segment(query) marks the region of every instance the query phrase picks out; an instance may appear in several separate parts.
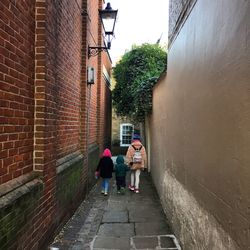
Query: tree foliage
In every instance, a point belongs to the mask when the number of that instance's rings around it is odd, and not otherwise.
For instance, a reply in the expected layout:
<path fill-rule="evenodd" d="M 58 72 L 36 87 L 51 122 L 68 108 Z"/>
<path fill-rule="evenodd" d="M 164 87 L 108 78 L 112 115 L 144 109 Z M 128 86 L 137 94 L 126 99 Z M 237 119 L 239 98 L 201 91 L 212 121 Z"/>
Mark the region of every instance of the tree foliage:
<path fill-rule="evenodd" d="M 150 113 L 152 105 L 152 88 L 162 72 L 166 69 L 167 59 L 167 52 L 157 44 L 144 44 L 140 46 L 134 46 L 130 51 L 126 52 L 114 68 L 114 77 L 116 81 L 116 85 L 113 91 L 113 102 L 117 115 L 129 117 L 137 121 L 142 121 L 146 114 Z"/>

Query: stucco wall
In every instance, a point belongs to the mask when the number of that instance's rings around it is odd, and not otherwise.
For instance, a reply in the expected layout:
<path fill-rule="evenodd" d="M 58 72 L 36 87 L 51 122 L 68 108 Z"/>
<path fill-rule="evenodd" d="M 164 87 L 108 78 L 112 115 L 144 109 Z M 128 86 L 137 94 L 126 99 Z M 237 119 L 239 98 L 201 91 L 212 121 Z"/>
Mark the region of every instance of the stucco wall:
<path fill-rule="evenodd" d="M 169 1 L 169 28 L 168 32 L 169 42 L 169 46 L 173 42 L 185 20 L 195 4 L 197 0 L 173 0 Z"/>
<path fill-rule="evenodd" d="M 220 1 L 198 0 L 171 46 L 168 57 L 168 67 L 167 76 L 155 86 L 153 96 L 153 113 L 150 121 L 151 139 L 151 171 L 164 206 L 173 224 L 174 230 L 179 237 L 185 249 L 247 249 L 250 245 L 250 222 L 249 218 L 250 198 L 250 129 L 250 88 L 250 5 L 249 1 L 224 0 Z"/>

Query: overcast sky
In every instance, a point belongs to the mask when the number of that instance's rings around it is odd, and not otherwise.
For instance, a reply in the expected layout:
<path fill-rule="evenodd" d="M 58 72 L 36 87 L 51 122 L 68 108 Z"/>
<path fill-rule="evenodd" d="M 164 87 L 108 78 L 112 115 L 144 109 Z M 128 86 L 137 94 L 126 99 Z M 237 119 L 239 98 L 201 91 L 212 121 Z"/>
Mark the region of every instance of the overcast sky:
<path fill-rule="evenodd" d="M 162 34 L 161 44 L 167 44 L 168 30 L 168 0 L 156 0 L 152 1 L 146 0 L 106 0 L 105 3 L 110 2 L 113 9 L 118 9 L 118 17 L 115 28 L 115 37 L 112 41 L 110 53 L 113 63 L 113 64 L 124 54 L 126 50 L 130 50 L 133 44 L 139 45 L 143 43 L 156 43 Z"/>

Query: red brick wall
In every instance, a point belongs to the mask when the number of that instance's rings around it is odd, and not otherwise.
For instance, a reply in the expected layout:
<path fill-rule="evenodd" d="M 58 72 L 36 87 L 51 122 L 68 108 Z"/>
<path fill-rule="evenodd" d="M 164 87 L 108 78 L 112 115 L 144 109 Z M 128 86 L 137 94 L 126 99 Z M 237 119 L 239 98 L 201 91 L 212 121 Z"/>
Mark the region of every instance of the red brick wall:
<path fill-rule="evenodd" d="M 105 86 L 106 91 L 105 98 L 104 102 L 106 103 L 106 109 L 104 117 L 104 134 L 103 136 L 105 141 L 104 142 L 107 147 L 111 148 L 111 143 L 112 125 L 112 103 L 111 86 L 111 82 L 109 82 L 109 84 Z M 109 55 L 106 54 L 106 56 L 104 64 L 109 74 L 111 81 L 112 69 L 112 64 L 110 63 L 110 59 Z"/>
<path fill-rule="evenodd" d="M 33 143 L 33 131 L 34 93 L 34 39 L 35 23 L 34 10 L 35 8 L 34 1 L 29 0 L 23 1 L 10 1 L 4 0 L 0 2 L 0 21 L 1 25 L 0 30 L 0 117 L 0 184 L 4 183 L 23 174 L 32 171 Z"/>
<path fill-rule="evenodd" d="M 96 76 L 96 79 L 95 84 L 89 85 L 88 84 L 87 103 L 88 112 L 89 118 L 88 116 L 89 121 L 88 140 L 89 144 L 93 144 L 97 143 L 97 125 L 98 127 L 97 118 L 97 99 L 98 93 L 97 95 L 98 82 L 97 84 L 98 75 L 97 71 L 98 63 L 97 56 L 93 56 L 95 57 L 90 57 L 87 63 L 87 66 L 92 67 L 94 67 Z M 91 0 L 93 1 L 88 1 L 88 13 L 89 17 L 88 22 L 88 32 L 87 36 L 88 40 L 88 46 L 98 46 L 98 25 L 99 21 L 98 14 L 98 8 L 100 0 Z"/>
<path fill-rule="evenodd" d="M 38 15 L 37 27 L 38 37 L 36 43 L 39 44 L 36 49 L 40 52 L 36 54 L 38 62 L 37 69 L 39 73 L 36 76 L 36 124 L 38 124 L 36 138 L 36 153 L 37 157 L 35 160 L 36 164 L 36 169 L 39 170 L 39 163 L 43 164 L 42 158 L 47 151 L 50 152 L 46 156 L 46 160 L 55 158 L 59 159 L 70 153 L 74 152 L 80 148 L 80 117 L 81 75 L 82 65 L 81 50 L 82 42 L 81 31 L 82 27 L 81 12 L 81 5 L 75 1 L 54 1 L 53 4 L 46 5 L 47 15 Z M 46 142 L 41 139 L 46 137 Z M 44 32 L 46 39 L 44 41 Z M 39 66 L 44 64 L 45 60 L 45 66 Z M 46 117 L 43 116 L 45 111 Z M 41 20 L 44 16 L 45 20 Z M 51 154 L 52 150 L 55 153 Z"/>
<path fill-rule="evenodd" d="M 100 154 L 106 146 L 110 146 L 111 132 L 111 94 L 110 87 L 106 83 L 103 77 L 103 65 L 105 66 L 109 74 L 111 74 L 111 62 L 110 58 L 107 53 L 108 52 L 103 51 L 103 52 L 94 57 L 90 57 L 88 62 L 88 66 L 94 67 L 96 75 L 96 80 L 95 84 L 88 87 L 88 96 L 91 91 L 90 106 L 90 114 L 89 118 L 90 122 L 89 139 L 90 144 L 98 144 L 100 148 Z M 100 19 L 98 17 L 98 10 L 96 7 L 98 4 L 100 10 L 103 6 L 103 0 L 97 0 L 89 2 L 89 7 L 88 9 L 90 18 L 89 22 L 88 45 L 91 46 L 104 46 L 103 39 L 101 33 L 102 27 Z"/>
<path fill-rule="evenodd" d="M 79 120 L 80 104 L 80 94 L 81 72 L 81 8 L 73 1 L 62 1 L 61 8 L 55 8 L 62 11 L 57 15 L 61 16 L 58 21 L 58 34 L 55 34 L 55 41 L 54 39 L 55 48 L 58 52 L 56 59 L 55 72 L 57 94 L 55 93 L 57 97 L 56 103 L 57 109 L 57 157 L 60 158 L 79 149 L 79 128 L 80 124 Z"/>
<path fill-rule="evenodd" d="M 111 68 L 111 60 L 108 52 L 104 51 L 103 53 L 98 56 L 99 65 L 98 66 L 98 81 L 99 79 L 98 86 L 98 119 L 99 117 L 98 124 L 99 124 L 97 132 L 98 140 L 100 147 L 100 152 L 102 152 L 106 146 L 110 148 L 111 134 L 111 92 L 110 88 Z M 100 21 L 98 26 L 99 32 L 98 41 L 100 45 L 104 46 L 102 33 L 102 26 Z M 103 1 L 99 1 L 99 8 L 106 8 L 103 5 Z"/>
<path fill-rule="evenodd" d="M 81 72 L 82 68 L 81 51 L 82 40 L 81 31 L 82 27 L 81 4 L 74 1 L 54 1 L 48 5 L 46 2 L 37 2 L 36 17 L 36 64 L 35 87 L 35 151 L 34 167 L 36 171 L 41 171 L 44 185 L 43 195 L 32 223 L 35 226 L 28 228 L 19 240 L 19 247 L 28 246 L 28 249 L 37 248 L 42 248 L 59 223 L 66 214 L 70 214 L 67 210 L 69 203 L 65 203 L 61 210 L 57 211 L 58 196 L 57 195 L 57 185 L 68 185 L 62 176 L 57 183 L 56 164 L 57 160 L 80 149 L 80 119 Z M 82 188 L 79 186 L 74 195 L 76 196 Z M 70 212 L 75 211 L 71 207 Z M 70 198 L 73 202 L 74 197 Z"/>
<path fill-rule="evenodd" d="M 88 4 L 86 0 L 82 0 L 82 29 L 81 33 L 82 39 L 82 57 L 81 74 L 80 101 L 81 101 L 80 116 L 80 125 L 81 123 L 80 130 L 80 139 L 81 151 L 82 153 L 86 153 L 87 142 L 86 138 L 87 132 L 86 126 L 87 116 L 87 84 L 86 86 L 87 78 L 87 54 L 88 46 L 87 42 L 88 28 L 88 16 L 86 12 L 88 8 Z"/>
<path fill-rule="evenodd" d="M 99 126 L 100 132 L 100 140 L 102 140 L 102 143 L 103 147 L 107 147 L 110 148 L 111 146 L 110 141 L 111 143 L 111 122 L 112 116 L 111 109 L 112 105 L 111 94 L 111 68 L 110 59 L 109 55 L 106 53 L 104 54 L 103 55 L 103 63 L 101 81 L 100 100 L 100 128 Z M 106 103 L 103 106 L 102 103 Z"/>
<path fill-rule="evenodd" d="M 87 147 L 91 156 L 89 160 L 94 165 L 99 156 L 98 149 L 102 150 L 110 135 L 109 123 L 111 98 L 109 87 L 103 81 L 101 68 L 104 60 L 107 70 L 111 67 L 109 59 L 101 56 L 87 58 L 87 46 L 98 46 L 101 29 L 98 10 L 102 5 L 102 0 L 91 1 L 87 0 L 57 0 L 53 1 L 41 0 L 33 1 L 29 0 L 11 1 L 1 0 L 0 5 L 1 22 L 0 35 L 0 86 L 0 184 L 7 183 L 9 187 L 14 183 L 16 177 L 22 178 L 25 173 L 39 173 L 39 179 L 35 180 L 42 185 L 41 198 L 34 202 L 33 214 L 28 218 L 21 229 L 16 229 L 16 239 L 5 244 L 15 244 L 16 249 L 43 249 L 49 238 L 65 217 L 71 214 L 84 196 L 90 182 L 88 178 L 92 170 L 87 169 Z M 86 77 L 87 65 L 96 68 L 96 81 L 94 85 L 87 85 Z M 59 169 L 70 158 L 74 160 L 75 155 L 80 156 L 78 161 L 71 164 L 67 171 Z M 69 196 L 63 196 L 65 187 L 74 190 Z M 78 180 L 77 184 L 71 182 L 73 176 Z M 87 128 L 86 123 L 89 118 L 89 134 Z M 95 150 L 90 150 L 94 144 Z M 83 10 L 87 10 L 88 16 Z"/>

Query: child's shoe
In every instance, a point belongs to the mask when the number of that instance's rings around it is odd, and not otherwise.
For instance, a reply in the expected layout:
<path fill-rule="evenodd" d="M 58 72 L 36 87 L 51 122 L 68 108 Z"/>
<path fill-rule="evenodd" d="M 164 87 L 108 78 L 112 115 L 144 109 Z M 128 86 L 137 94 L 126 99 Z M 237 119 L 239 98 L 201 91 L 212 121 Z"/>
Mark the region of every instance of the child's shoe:
<path fill-rule="evenodd" d="M 120 189 L 119 191 L 118 189 L 117 194 L 121 194 Z"/>
<path fill-rule="evenodd" d="M 104 190 L 103 191 L 102 189 L 101 194 L 104 194 Z"/>
<path fill-rule="evenodd" d="M 109 194 L 106 192 L 103 194 L 106 196 Z"/>
<path fill-rule="evenodd" d="M 121 189 L 121 194 L 125 194 L 125 188 L 123 186 Z"/>
<path fill-rule="evenodd" d="M 134 191 L 134 189 L 135 191 L 134 186 L 129 185 L 129 189 L 132 191 Z"/>
<path fill-rule="evenodd" d="M 136 193 L 139 193 L 139 189 L 134 189 L 135 194 Z"/>

